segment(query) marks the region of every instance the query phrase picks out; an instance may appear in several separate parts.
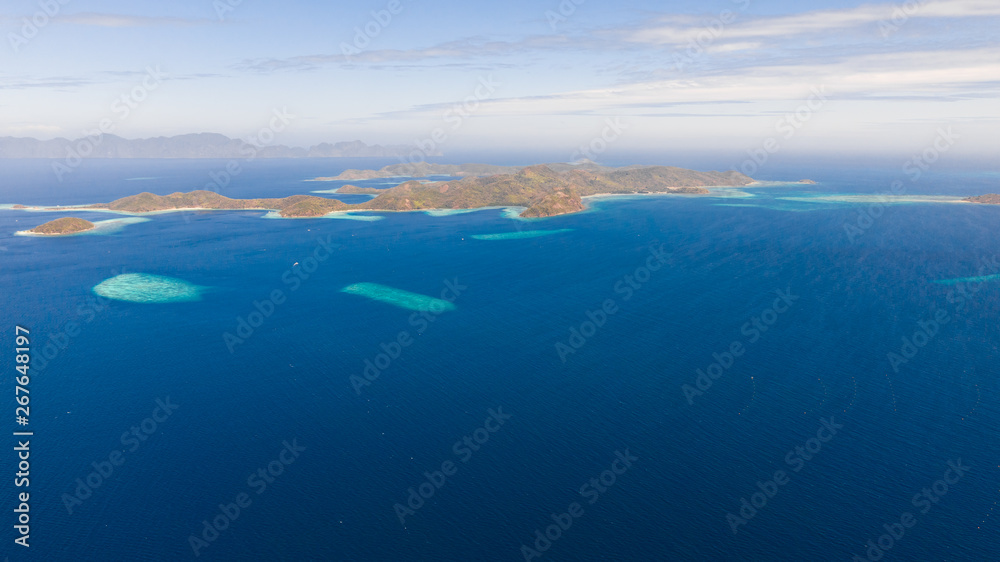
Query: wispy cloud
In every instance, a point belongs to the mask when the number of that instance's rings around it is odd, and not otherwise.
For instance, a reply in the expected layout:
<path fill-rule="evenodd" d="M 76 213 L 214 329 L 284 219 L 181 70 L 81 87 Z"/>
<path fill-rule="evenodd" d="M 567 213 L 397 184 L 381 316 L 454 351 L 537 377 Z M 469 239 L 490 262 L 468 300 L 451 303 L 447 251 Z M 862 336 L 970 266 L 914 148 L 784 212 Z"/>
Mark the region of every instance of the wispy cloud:
<path fill-rule="evenodd" d="M 744 17 L 725 27 L 723 34 L 726 40 L 738 40 L 743 41 L 757 39 L 773 43 L 782 39 L 837 31 L 846 29 L 876 26 L 879 22 L 891 21 L 899 8 L 894 4 L 870 4 L 848 9 L 815 11 L 792 15 L 772 17 Z M 629 42 L 654 45 L 684 45 L 697 38 L 699 34 L 704 32 L 704 22 L 690 16 L 664 16 L 656 23 L 636 29 L 623 38 Z M 993 0 L 929 0 L 921 3 L 906 16 L 910 19 L 937 18 L 973 18 L 993 16 L 1000 16 L 1000 2 Z"/>
<path fill-rule="evenodd" d="M 85 13 L 65 14 L 58 17 L 57 22 L 88 26 L 123 28 L 128 27 L 169 26 L 189 26 L 194 25 L 217 24 L 218 20 L 204 19 L 198 19 L 158 16 L 142 16 L 119 14 L 84 12 Z"/>
<path fill-rule="evenodd" d="M 329 66 L 338 66 L 345 69 L 390 70 L 425 68 L 483 68 L 483 60 L 493 64 L 514 56 L 521 66 L 544 60 L 546 56 L 589 53 L 596 59 L 612 52 L 621 59 L 624 53 L 631 62 L 627 73 L 658 73 L 657 69 L 672 65 L 670 53 L 686 47 L 706 33 L 711 19 L 689 15 L 665 14 L 639 23 L 594 29 L 574 34 L 544 34 L 504 40 L 485 37 L 469 37 L 411 49 L 373 49 L 350 56 L 333 53 L 280 58 L 244 60 L 235 67 L 239 70 L 268 73 L 278 71 L 307 71 Z M 936 46 L 927 44 L 922 37 L 898 37 L 888 45 L 879 34 L 878 23 L 891 21 L 901 8 L 894 4 L 883 3 L 838 10 L 822 10 L 782 16 L 753 16 L 738 14 L 721 28 L 715 28 L 713 39 L 700 47 L 706 56 L 699 63 L 711 67 L 711 58 L 726 60 L 722 68 L 775 64 L 783 57 L 791 61 L 799 61 L 809 49 L 827 60 L 894 50 L 904 52 L 937 48 L 954 49 L 954 43 Z M 907 19 L 917 19 L 932 23 L 951 22 L 956 18 L 966 18 L 980 26 L 989 24 L 991 17 L 1000 20 L 1000 0 L 924 0 L 913 10 L 908 10 Z M 970 30 L 956 36 L 967 43 L 994 44 L 996 40 Z"/>
<path fill-rule="evenodd" d="M 115 71 L 110 70 L 93 72 L 85 76 L 62 76 L 36 77 L 25 75 L 6 75 L 0 74 L 0 90 L 29 90 L 34 89 L 71 90 L 96 85 L 129 82 L 145 77 L 149 72 L 144 69 L 139 70 Z M 218 73 L 171 74 L 164 80 L 198 80 L 230 77 L 230 74 Z"/>
<path fill-rule="evenodd" d="M 12 79 L 8 78 L 0 82 L 0 89 L 7 90 L 40 89 L 53 89 L 76 88 L 94 83 L 92 80 L 82 78 L 70 77 L 51 77 L 51 78 L 32 80 L 34 79 Z"/>
<path fill-rule="evenodd" d="M 469 65 L 449 61 L 503 57 L 559 48 L 569 45 L 581 46 L 564 36 L 534 36 L 514 41 L 491 40 L 483 37 L 469 37 L 421 48 L 403 50 L 399 49 L 371 50 L 348 56 L 341 54 L 320 54 L 299 56 L 281 59 L 247 59 L 236 65 L 237 69 L 264 72 L 288 70 L 312 70 L 323 66 L 336 65 L 349 68 L 356 67 L 393 69 L 418 67 L 422 64 L 432 64 L 436 68 L 446 65 L 465 69 Z M 476 65 L 482 67 L 482 62 Z"/>
<path fill-rule="evenodd" d="M 803 100 L 813 88 L 823 87 L 832 100 L 867 100 L 888 97 L 938 101 L 976 98 L 1000 94 L 1000 62 L 992 48 L 973 51 L 943 51 L 899 53 L 852 57 L 835 64 L 814 63 L 752 68 L 728 74 L 634 83 L 613 87 L 564 92 L 548 95 L 485 100 L 476 114 L 486 116 L 614 114 L 646 114 L 656 110 L 681 104 L 693 105 Z M 413 107 L 407 112 L 393 112 L 392 117 L 428 115 L 440 110 L 440 105 Z"/>
<path fill-rule="evenodd" d="M 717 40 L 706 46 L 698 65 L 678 72 L 669 55 L 706 30 L 706 19 L 689 16 L 666 16 L 614 28 L 606 27 L 575 35 L 541 35 L 501 41 L 480 37 L 462 39 L 409 50 L 372 50 L 347 58 L 340 55 L 320 55 L 243 62 L 241 69 L 261 72 L 313 69 L 332 64 L 345 68 L 413 68 L 421 66 L 465 68 L 480 63 L 538 65 L 576 53 L 605 86 L 585 89 L 568 89 L 483 101 L 476 115 L 501 117 L 572 115 L 696 116 L 765 115 L 763 108 L 750 113 L 735 106 L 712 109 L 711 105 L 798 103 L 814 88 L 825 86 L 830 99 L 875 102 L 909 101 L 952 102 L 1000 96 L 1000 59 L 996 55 L 996 35 L 978 33 L 1000 16 L 1000 3 L 995 0 L 927 0 L 908 15 L 935 24 L 955 24 L 954 18 L 972 18 L 961 33 L 951 34 L 949 41 L 939 41 L 940 35 L 903 34 L 888 42 L 878 32 L 878 22 L 892 19 L 895 9 L 893 4 L 865 5 L 851 9 L 814 11 L 793 15 L 764 17 L 742 14 L 725 26 Z M 416 106 L 357 119 L 357 123 L 433 118 L 451 106 L 445 103 Z"/>

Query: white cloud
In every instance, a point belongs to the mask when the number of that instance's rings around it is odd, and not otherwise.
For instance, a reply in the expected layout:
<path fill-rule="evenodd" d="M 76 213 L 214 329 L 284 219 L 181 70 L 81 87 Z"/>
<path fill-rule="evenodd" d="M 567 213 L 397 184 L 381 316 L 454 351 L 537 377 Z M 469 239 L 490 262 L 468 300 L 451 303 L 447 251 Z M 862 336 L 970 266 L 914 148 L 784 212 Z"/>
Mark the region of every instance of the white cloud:
<path fill-rule="evenodd" d="M 737 42 L 733 43 L 724 43 L 716 45 L 709 45 L 704 51 L 708 53 L 719 53 L 743 51 L 756 50 L 764 47 L 763 43 L 757 42 Z"/>
<path fill-rule="evenodd" d="M 865 5 L 849 9 L 816 11 L 786 16 L 748 18 L 737 15 L 734 21 L 724 27 L 722 33 L 727 40 L 766 39 L 773 40 L 778 38 L 822 33 L 892 21 L 894 15 L 902 13 L 908 18 L 950 18 L 1000 16 L 1000 2 L 993 0 L 927 0 L 908 12 L 902 11 L 904 3 Z M 628 33 L 624 39 L 634 43 L 657 45 L 682 45 L 694 40 L 708 28 L 704 25 L 693 25 L 689 17 L 680 18 L 672 17 L 664 22 Z"/>
<path fill-rule="evenodd" d="M 158 17 L 86 12 L 82 13 L 59 15 L 57 22 L 70 23 L 80 25 L 104 27 L 136 27 L 166 25 L 196 25 L 210 23 L 217 23 L 212 20 L 202 19 L 193 19 L 170 17 Z"/>
<path fill-rule="evenodd" d="M 808 64 L 753 67 L 729 74 L 636 83 L 617 87 L 565 92 L 544 96 L 499 99 L 485 102 L 478 114 L 507 115 L 543 115 L 641 112 L 674 104 L 737 103 L 800 100 L 809 95 L 811 88 L 825 87 L 830 98 L 857 99 L 905 96 L 933 101 L 961 95 L 973 89 L 977 94 L 1000 89 L 1000 62 L 992 48 L 968 51 L 935 51 L 856 56 L 835 64 Z"/>

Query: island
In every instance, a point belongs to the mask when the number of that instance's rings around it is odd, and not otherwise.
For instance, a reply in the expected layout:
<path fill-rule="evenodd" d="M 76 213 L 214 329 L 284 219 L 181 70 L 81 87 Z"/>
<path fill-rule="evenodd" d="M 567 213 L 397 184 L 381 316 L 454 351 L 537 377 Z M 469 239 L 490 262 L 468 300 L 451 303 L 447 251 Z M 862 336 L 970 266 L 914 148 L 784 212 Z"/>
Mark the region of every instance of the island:
<path fill-rule="evenodd" d="M 810 179 L 803 179 L 797 183 L 802 184 L 814 185 L 818 182 L 816 182 Z"/>
<path fill-rule="evenodd" d="M 210 191 L 201 190 L 162 196 L 146 192 L 105 203 L 79 207 L 75 210 L 107 210 L 135 214 L 182 210 L 270 210 L 288 218 L 318 217 L 335 212 L 368 211 L 462 210 L 495 207 L 524 207 L 520 216 L 535 218 L 575 213 L 586 209 L 582 198 L 603 195 L 708 194 L 707 187 L 742 187 L 754 183 L 753 179 L 736 171 L 720 172 L 703 172 L 667 166 L 629 166 L 616 169 L 585 162 L 574 164 L 542 164 L 520 168 L 465 165 L 450 170 L 455 174 L 466 174 L 446 181 L 408 180 L 388 189 L 365 188 L 349 185 L 342 186 L 336 193 L 374 195 L 372 199 L 361 203 L 349 204 L 336 199 L 307 195 L 296 195 L 279 199 L 232 199 Z M 422 173 L 441 169 L 434 164 L 423 164 Z M 367 175 L 386 173 L 384 168 L 378 171 L 365 171 Z M 478 174 L 495 171 L 502 168 L 502 173 Z"/>
<path fill-rule="evenodd" d="M 621 168 L 585 167 L 558 171 L 559 166 L 541 164 L 520 169 L 516 172 L 482 176 L 468 176 L 448 181 L 423 182 L 411 180 L 388 189 L 363 192 L 378 195 L 367 202 L 351 205 L 351 209 L 377 211 L 399 211 L 445 209 L 471 209 L 489 207 L 524 207 L 521 217 L 545 217 L 584 211 L 583 197 L 602 195 L 628 195 L 658 193 L 691 194 L 710 193 L 705 187 L 744 186 L 753 183 L 753 179 L 737 172 L 700 172 L 665 166 L 633 166 Z M 346 193 L 361 193 L 363 188 L 353 188 Z"/>
<path fill-rule="evenodd" d="M 392 164 L 377 170 L 366 170 L 348 169 L 337 176 L 316 178 L 308 181 L 347 181 L 405 177 L 409 178 L 443 176 L 462 178 L 472 176 L 482 177 L 486 176 L 515 174 L 523 170 L 525 166 L 507 166 L 484 164 L 438 164 L 423 162 Z M 557 172 L 563 173 L 575 170 L 594 171 L 610 171 L 616 168 L 602 166 L 588 159 L 582 159 L 571 163 L 549 163 L 544 165 Z M 620 169 L 637 169 L 651 166 L 635 165 Z"/>
<path fill-rule="evenodd" d="M 348 205 L 339 200 L 307 195 L 296 195 L 279 199 L 232 199 L 207 190 L 198 190 L 188 193 L 175 193 L 164 196 L 146 192 L 116 200 L 107 204 L 91 205 L 80 209 L 101 209 L 129 213 L 143 213 L 182 210 L 263 210 L 278 211 L 282 217 L 312 217 L 321 216 L 337 210 L 346 210 Z"/>
<path fill-rule="evenodd" d="M 964 202 L 968 202 L 982 204 L 1000 205 L 1000 194 L 986 194 L 984 195 L 976 196 L 963 199 Z"/>
<path fill-rule="evenodd" d="M 43 224 L 25 232 L 28 234 L 48 236 L 62 236 L 79 233 L 94 229 L 95 225 L 87 220 L 71 217 L 64 217 Z"/>
<path fill-rule="evenodd" d="M 473 176 L 481 176 L 516 173 L 521 167 L 480 164 L 464 164 L 460 165 L 444 164 L 437 164 L 422 162 L 413 163 L 404 163 L 386 166 L 378 170 L 365 170 L 349 169 L 336 176 L 315 178 L 311 181 L 363 180 L 385 178 L 412 177 L 448 176 L 458 177 Z"/>
<path fill-rule="evenodd" d="M 334 193 L 341 194 L 354 194 L 377 195 L 385 191 L 384 189 L 368 187 L 362 187 L 351 185 L 346 185 L 337 189 Z"/>

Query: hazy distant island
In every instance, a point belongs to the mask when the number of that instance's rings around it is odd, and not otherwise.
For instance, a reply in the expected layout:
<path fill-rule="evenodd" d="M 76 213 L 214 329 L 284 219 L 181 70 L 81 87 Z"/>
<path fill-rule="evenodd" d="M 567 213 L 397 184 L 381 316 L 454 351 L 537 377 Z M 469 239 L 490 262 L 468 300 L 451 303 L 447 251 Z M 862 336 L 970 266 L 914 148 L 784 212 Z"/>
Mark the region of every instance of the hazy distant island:
<path fill-rule="evenodd" d="M 365 170 L 349 169 L 336 176 L 316 178 L 310 181 L 346 181 L 404 177 L 420 177 L 443 176 L 459 177 L 515 174 L 524 169 L 524 166 L 505 166 L 485 164 L 439 164 L 422 162 L 389 165 L 377 170 Z M 607 171 L 616 169 L 603 166 L 586 159 L 571 163 L 549 163 L 544 165 L 555 171 L 562 173 L 575 170 L 590 171 Z M 635 165 L 617 169 L 622 170 L 648 168 L 656 166 Z M 692 170 L 682 170 L 688 172 Z"/>
<path fill-rule="evenodd" d="M 368 187 L 362 187 L 351 185 L 345 185 L 334 191 L 338 194 L 354 194 L 377 195 L 386 191 L 383 189 Z"/>
<path fill-rule="evenodd" d="M 68 157 L 117 159 L 138 158 L 160 159 L 183 158 L 195 159 L 210 158 L 254 158 L 359 157 L 407 157 L 416 147 L 408 145 L 371 146 L 359 141 L 317 144 L 308 148 L 263 144 L 258 140 L 243 141 L 212 133 L 200 133 L 142 139 L 127 139 L 111 134 L 74 140 L 59 138 L 44 141 L 32 138 L 0 137 L 0 158 L 23 159 L 64 159 Z M 76 149 L 81 144 L 88 146 L 91 150 Z M 428 156 L 441 156 L 436 152 Z"/>
<path fill-rule="evenodd" d="M 817 182 L 813 180 L 809 179 L 803 179 L 798 182 L 800 184 L 815 185 Z"/>
<path fill-rule="evenodd" d="M 1000 205 L 1000 194 L 987 194 L 983 195 L 977 196 L 967 198 L 962 201 L 974 203 L 985 204 Z"/>
<path fill-rule="evenodd" d="M 87 220 L 71 217 L 64 217 L 46 223 L 24 232 L 27 234 L 50 236 L 60 236 L 79 233 L 94 229 L 95 225 Z"/>
<path fill-rule="evenodd" d="M 313 181 L 363 180 L 385 178 L 411 177 L 448 176 L 458 177 L 473 176 L 484 176 L 500 174 L 511 174 L 519 172 L 524 167 L 491 165 L 485 164 L 463 164 L 459 165 L 447 164 L 437 164 L 422 162 L 389 165 L 377 170 L 367 170 L 349 169 L 336 176 L 315 178 Z M 553 168 L 568 165 L 548 164 Z"/>
<path fill-rule="evenodd" d="M 472 174 L 487 172 L 485 165 L 467 165 L 458 167 L 470 175 L 447 181 L 430 181 L 410 180 L 388 189 L 363 188 L 350 185 L 342 186 L 336 193 L 374 195 L 371 200 L 355 204 L 348 204 L 336 199 L 307 195 L 297 195 L 279 199 L 231 199 L 210 191 L 196 191 L 162 196 L 146 192 L 107 203 L 76 208 L 136 213 L 176 210 L 271 210 L 290 218 L 322 216 L 337 211 L 404 211 L 446 209 L 472 209 L 490 207 L 524 207 L 521 217 L 545 217 L 578 212 L 586 208 L 581 198 L 598 195 L 660 194 L 708 194 L 706 187 L 740 187 L 754 183 L 753 179 L 738 172 L 702 172 L 667 166 L 634 166 L 612 168 L 595 165 L 542 164 L 521 168 L 503 168 L 505 172 L 481 176 Z"/>

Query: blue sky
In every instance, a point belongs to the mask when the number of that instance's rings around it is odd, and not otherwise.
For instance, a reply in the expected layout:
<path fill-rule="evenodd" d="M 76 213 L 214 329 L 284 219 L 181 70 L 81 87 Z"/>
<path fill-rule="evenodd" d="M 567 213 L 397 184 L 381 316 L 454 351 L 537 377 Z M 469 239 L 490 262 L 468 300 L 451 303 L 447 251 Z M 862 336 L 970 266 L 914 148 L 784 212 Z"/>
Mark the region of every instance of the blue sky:
<path fill-rule="evenodd" d="M 808 2 L 748 0 L 661 2 L 582 0 L 546 0 L 479 3 L 411 0 L 346 2 L 234 0 L 161 2 L 93 0 L 6 0 L 0 18 L 0 135 L 77 138 L 109 118 L 116 134 L 132 138 L 206 131 L 244 138 L 267 126 L 275 108 L 295 116 L 274 142 L 292 145 L 358 139 L 371 143 L 405 143 L 431 138 L 434 130 L 445 131 L 439 149 L 574 149 L 601 134 L 612 120 L 623 131 L 614 142 L 613 150 L 752 149 L 770 137 L 798 150 L 902 153 L 927 147 L 940 127 L 953 127 L 965 154 L 997 154 L 1000 119 L 1000 3 L 995 0 L 928 0 L 908 3 Z M 141 86 L 150 67 L 167 76 L 123 117 L 112 105 Z M 24 28 L 25 17 L 45 25 Z M 377 32 L 358 38 L 356 27 Z M 42 17 L 45 3 L 55 15 Z M 383 26 L 372 13 L 382 11 Z"/>

